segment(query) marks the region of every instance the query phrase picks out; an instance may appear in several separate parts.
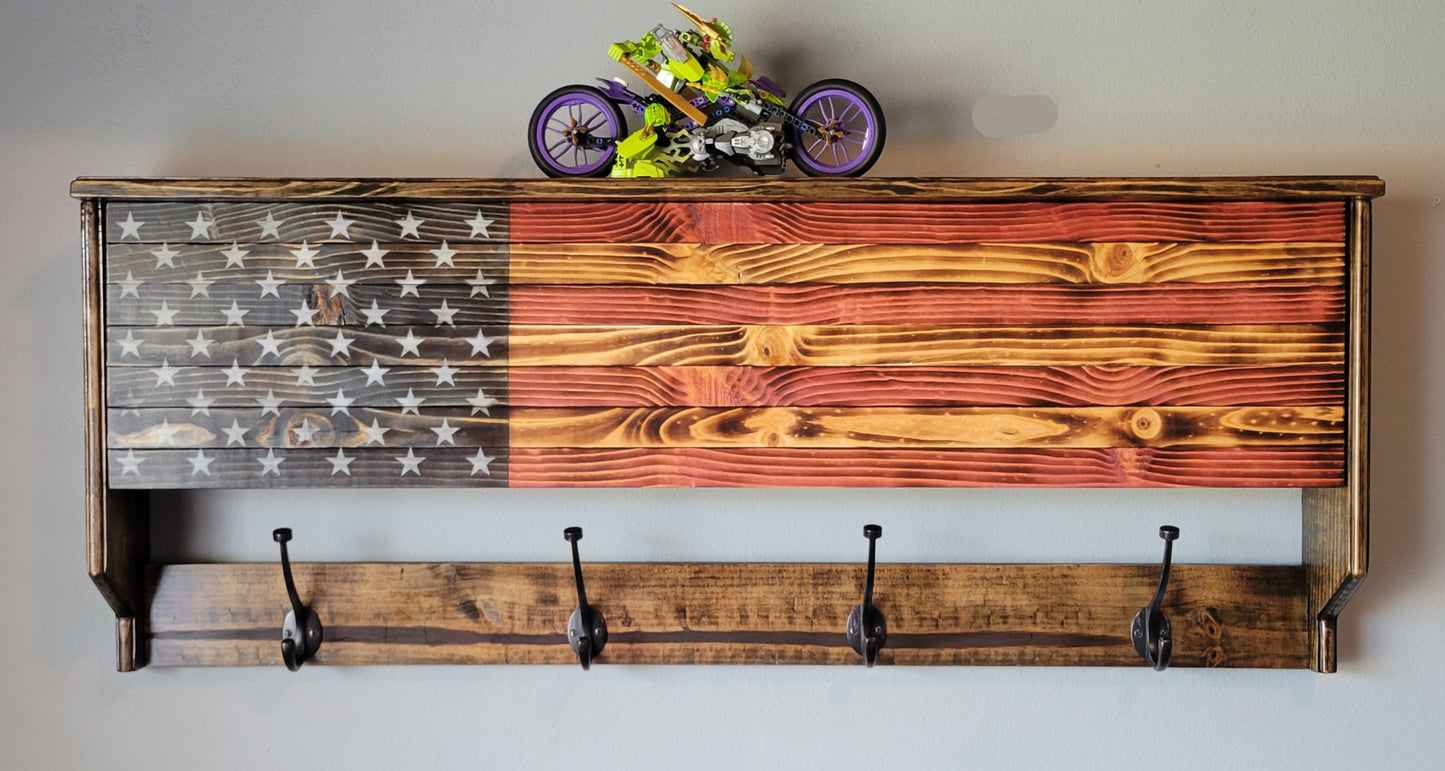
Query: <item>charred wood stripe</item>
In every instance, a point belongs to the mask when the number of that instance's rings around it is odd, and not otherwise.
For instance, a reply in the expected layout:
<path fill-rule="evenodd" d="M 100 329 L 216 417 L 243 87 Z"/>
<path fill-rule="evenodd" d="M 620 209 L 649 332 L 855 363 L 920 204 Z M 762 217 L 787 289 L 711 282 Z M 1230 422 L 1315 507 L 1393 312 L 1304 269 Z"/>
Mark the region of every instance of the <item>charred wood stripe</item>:
<path fill-rule="evenodd" d="M 1290 324 L 1343 322 L 1345 315 L 1343 286 L 1338 284 L 1228 284 L 1183 286 L 1049 287 L 955 285 L 864 285 L 849 287 L 812 285 L 703 287 L 569 286 L 512 286 L 508 306 L 512 323 L 532 325 L 560 324 L 593 325 L 743 324 L 775 325 L 968 324 Z"/>
<path fill-rule="evenodd" d="M 509 454 L 504 445 L 493 447 L 432 447 L 316 449 L 212 449 L 108 450 L 109 484 L 113 489 L 336 488 L 507 487 L 507 459 Z"/>
<path fill-rule="evenodd" d="M 633 242 L 762 243 L 898 243 L 1183 241 L 1240 242 L 1299 241 L 1344 241 L 1345 205 L 1339 201 L 1309 202 L 1288 201 L 993 203 L 881 202 L 714 203 L 692 202 L 543 203 L 514 201 L 510 206 L 511 238 L 514 243 Z"/>
<path fill-rule="evenodd" d="M 509 329 L 510 361 L 513 366 L 658 366 L 683 365 L 760 366 L 1014 365 L 1059 366 L 1106 365 L 1139 366 L 1182 365 L 1201 366 L 1342 365 L 1344 360 L 1343 329 L 1338 325 L 1274 325 L 1199 327 L 1136 326 L 1065 327 L 996 327 L 883 325 L 813 326 L 713 325 L 612 327 L 513 325 Z"/>
<path fill-rule="evenodd" d="M 115 201 L 107 207 L 105 236 L 109 242 L 199 242 L 264 241 L 299 242 L 304 239 L 317 242 L 339 238 L 346 240 L 403 240 L 405 231 L 398 221 L 410 216 L 423 221 L 416 226 L 415 236 L 418 240 L 497 241 L 505 243 L 508 237 L 508 205 L 501 201 L 483 201 L 474 203 L 429 201 L 361 202 L 343 200 L 321 203 L 210 201 L 179 202 Z M 339 212 L 352 223 L 343 236 L 329 224 Z M 491 221 L 483 235 L 468 223 L 479 213 Z M 127 234 L 120 224 L 131 218 L 142 223 L 136 231 L 139 237 Z M 210 225 L 201 236 L 192 225 L 199 213 Z M 260 226 L 268 214 L 278 222 L 274 234 Z"/>
<path fill-rule="evenodd" d="M 508 370 L 508 404 L 527 407 L 816 406 L 1086 406 L 1090 405 L 1231 406 L 1266 403 L 1284 406 L 1339 406 L 1344 404 L 1344 367 L 1316 366 L 1232 367 L 734 367 L 516 367 Z M 185 370 L 175 378 L 179 384 L 188 377 Z M 155 380 L 146 373 L 142 386 Z"/>
<path fill-rule="evenodd" d="M 868 449 L 817 451 L 792 449 L 706 448 L 625 449 L 516 449 L 510 455 L 508 469 L 510 487 L 1110 487 L 1333 487 L 1344 483 L 1344 452 L 1342 446 L 1305 448 L 1095 449 L 1071 448 L 1019 449 L 878 450 Z"/>
<path fill-rule="evenodd" d="M 694 285 L 822 283 L 847 284 L 897 282 L 1035 284 L 1239 283 L 1306 280 L 1342 284 L 1345 266 L 1343 242 L 1187 243 L 913 243 L 881 244 L 866 238 L 857 243 L 518 243 L 511 245 L 510 281 L 515 284 L 671 284 Z"/>
<path fill-rule="evenodd" d="M 823 451 L 841 448 L 1071 447 L 1076 448 L 1154 447 L 1343 446 L 1343 407 L 1217 407 L 942 408 L 906 407 L 589 408 L 512 408 L 508 415 L 511 448 L 754 448 L 787 447 Z"/>

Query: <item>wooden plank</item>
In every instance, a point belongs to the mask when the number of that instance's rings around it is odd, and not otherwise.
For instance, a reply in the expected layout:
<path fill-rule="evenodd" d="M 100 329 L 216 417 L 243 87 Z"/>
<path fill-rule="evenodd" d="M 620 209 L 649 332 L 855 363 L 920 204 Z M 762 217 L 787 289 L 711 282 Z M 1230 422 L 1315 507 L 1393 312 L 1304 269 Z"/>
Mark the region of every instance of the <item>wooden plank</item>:
<path fill-rule="evenodd" d="M 770 366 L 1009 365 L 1075 366 L 1086 365 L 1143 366 L 1168 365 L 1232 366 L 1237 365 L 1340 365 L 1345 354 L 1341 330 L 1332 325 L 1282 325 L 1198 327 L 1133 326 L 1087 327 L 995 327 L 880 325 L 832 326 L 693 325 L 620 327 L 512 325 L 509 329 L 509 354 L 511 366 L 652 366 L 677 365 Z M 112 340 L 112 358 L 118 346 Z"/>
<path fill-rule="evenodd" d="M 835 202 L 758 203 L 638 201 L 634 202 L 513 202 L 510 211 L 511 240 L 516 243 L 588 243 L 593 242 L 898 244 L 1000 242 L 1215 242 L 1344 241 L 1345 211 L 1343 202 L 1268 201 L 1154 202 L 1120 201 L 1040 203 Z"/>
<path fill-rule="evenodd" d="M 1157 583 L 1158 565 L 964 565 L 878 564 L 874 603 L 886 616 L 889 636 L 879 658 L 882 665 L 1041 665 L 1146 666 L 1128 640 L 1129 621 L 1149 601 Z M 567 618 L 576 603 L 570 564 L 293 564 L 298 592 L 318 613 L 326 632 L 314 665 L 577 663 L 564 638 Z M 593 564 L 583 565 L 589 599 L 608 621 L 609 640 L 595 662 L 606 664 L 862 664 L 844 639 L 845 618 L 862 595 L 863 567 L 850 564 Z M 1176 564 L 1163 604 L 1174 631 L 1173 666 L 1302 668 L 1307 664 L 1301 567 Z M 161 666 L 280 666 L 279 626 L 289 607 L 279 566 L 267 564 L 161 566 L 152 573 L 150 655 Z"/>
<path fill-rule="evenodd" d="M 866 449 L 819 451 L 787 448 L 515 449 L 507 459 L 510 487 L 1177 487 L 1331 487 L 1343 483 L 1344 452 L 1338 446 L 1306 448 L 1083 449 L 1079 448 L 895 450 Z"/>
<path fill-rule="evenodd" d="M 193 202 L 174 201 L 116 201 L 107 209 L 106 241 L 117 243 L 127 241 L 149 243 L 263 242 L 269 239 L 277 242 L 403 240 L 409 236 L 421 241 L 499 241 L 505 243 L 508 237 L 508 207 L 504 202 L 486 201 L 472 203 L 427 201 L 389 202 L 363 202 L 339 201 L 320 203 L 207 201 Z"/>
<path fill-rule="evenodd" d="M 464 280 L 474 278 L 477 270 L 505 285 L 509 252 L 505 244 L 479 243 L 458 243 L 443 250 L 441 242 L 313 243 L 255 243 L 156 244 L 127 241 L 107 245 L 106 280 L 111 283 L 132 280 L 148 283 L 184 281 L 199 272 L 212 279 L 249 282 L 270 275 L 288 282 L 324 282 L 343 269 L 346 277 L 362 283 L 391 283 L 406 277 L 408 271 L 427 274 L 423 277 L 437 283 L 462 284 Z M 437 252 L 452 253 L 448 262 L 440 261 Z M 297 251 L 307 254 L 310 260 L 298 260 Z"/>
<path fill-rule="evenodd" d="M 1284 243 L 1016 243 L 1012 236 L 1004 243 L 917 243 L 909 240 L 879 244 L 870 232 L 856 242 L 800 243 L 604 243 L 580 242 L 511 244 L 510 281 L 515 284 L 673 284 L 696 285 L 819 283 L 858 284 L 903 283 L 1103 284 L 1317 281 L 1340 282 L 1345 274 L 1343 241 Z"/>
<path fill-rule="evenodd" d="M 490 286 L 486 297 L 476 295 L 471 286 L 427 284 L 416 295 L 400 296 L 397 284 L 357 284 L 343 285 L 288 283 L 275 287 L 275 293 L 259 297 L 262 290 L 256 283 L 232 283 L 228 279 L 198 288 L 185 284 L 148 284 L 136 290 L 115 283 L 107 287 L 107 323 L 112 326 L 134 326 L 153 327 L 165 320 L 167 326 L 224 326 L 229 322 L 225 312 L 233 307 L 244 311 L 243 322 L 250 326 L 340 326 L 381 328 L 436 325 L 443 316 L 456 325 L 474 326 L 508 323 L 508 302 L 506 286 Z M 437 313 L 446 304 L 441 317 Z"/>
<path fill-rule="evenodd" d="M 202 411 L 191 409 L 110 410 L 108 444 L 110 449 L 177 447 L 181 448 L 272 447 L 352 448 L 380 444 L 387 447 L 430 447 L 445 444 L 461 447 L 506 445 L 508 433 L 505 410 L 496 410 L 494 415 L 481 415 L 469 407 L 437 407 L 426 403 L 409 414 L 394 402 L 386 409 L 352 407 L 339 412 L 329 407 L 309 408 L 285 407 L 263 414 L 255 404 L 245 409 L 212 408 Z M 386 430 L 368 430 L 374 423 Z"/>
<path fill-rule="evenodd" d="M 822 450 L 836 448 L 1061 447 L 1136 447 L 1343 446 L 1344 416 L 1342 407 L 1217 407 L 936 408 L 932 407 L 560 408 L 514 408 L 509 411 L 510 444 L 514 448 L 552 448 L 790 447 Z M 151 433 L 141 433 L 131 439 L 135 446 L 154 446 Z M 146 411 L 145 426 L 159 424 L 159 418 Z M 184 411 L 175 411 L 176 419 L 183 419 Z"/>
<path fill-rule="evenodd" d="M 1103 287 L 1061 287 L 910 284 L 841 287 L 821 285 L 707 287 L 703 286 L 644 287 L 630 286 L 512 286 L 505 311 L 515 324 L 622 325 L 721 324 L 799 325 L 942 324 L 1275 324 L 1336 323 L 1344 320 L 1344 291 L 1341 285 L 1295 283 L 1287 284 L 1237 284 Z M 156 317 L 137 307 L 132 321 L 111 323 L 144 323 Z M 489 318 L 473 323 L 495 323 Z"/>
<path fill-rule="evenodd" d="M 431 178 L 399 179 L 312 178 L 308 179 L 240 178 L 133 178 L 81 177 L 71 184 L 71 196 L 183 200 L 234 199 L 238 200 L 319 199 L 331 200 L 442 199 L 473 201 L 495 199 L 575 200 L 579 199 L 634 200 L 639 198 L 737 200 L 935 200 L 974 199 L 997 200 L 1184 200 L 1204 198 L 1225 199 L 1335 199 L 1353 196 L 1377 197 L 1384 194 L 1384 182 L 1373 176 L 1257 176 L 1253 177 L 1041 178 L 720 178 L 685 178 L 657 180 L 568 179 L 564 180 Z"/>
<path fill-rule="evenodd" d="M 262 399 L 279 399 L 288 406 L 328 407 L 341 391 L 354 407 L 394 406 L 408 394 L 424 399 L 427 406 L 469 406 L 479 390 L 498 407 L 507 405 L 507 373 L 498 367 L 405 366 L 293 368 L 275 367 L 242 368 L 237 362 L 236 368 L 215 366 L 178 366 L 164 388 L 159 386 L 153 370 L 136 367 L 112 367 L 108 374 L 108 405 L 125 408 L 154 407 L 190 407 L 198 394 L 214 408 L 259 406 Z"/>
<path fill-rule="evenodd" d="M 110 367 L 133 366 L 161 368 L 191 362 L 197 332 L 209 341 L 206 355 L 211 363 L 238 362 L 241 367 L 266 366 L 360 366 L 374 361 L 383 366 L 434 366 L 446 363 L 458 366 L 505 366 L 509 347 L 505 326 L 391 326 L 383 328 L 267 327 L 246 326 L 165 328 L 112 327 L 107 330 L 107 362 Z M 131 338 L 140 342 L 133 352 L 120 342 Z M 402 344 L 409 336 L 415 338 L 415 349 Z M 274 349 L 262 344 L 275 339 Z"/>
<path fill-rule="evenodd" d="M 507 487 L 507 451 L 504 444 L 494 447 L 415 447 L 401 448 L 274 449 L 169 449 L 109 451 L 109 470 L 113 489 L 212 489 L 229 488 L 252 489 L 341 487 L 353 488 Z"/>
<path fill-rule="evenodd" d="M 998 406 L 1177 405 L 1226 406 L 1273 404 L 1285 406 L 1336 406 L 1344 404 L 1344 369 L 1338 366 L 1220 367 L 926 367 L 673 367 L 516 367 L 509 370 L 506 403 L 524 407 L 813 406 Z M 183 369 L 175 378 L 181 389 L 222 386 L 219 374 L 201 382 L 188 376 L 190 372 L 215 370 Z M 154 384 L 154 376 L 143 370 L 119 370 L 111 376 L 142 389 Z M 112 385 L 112 403 L 118 402 L 117 384 Z"/>

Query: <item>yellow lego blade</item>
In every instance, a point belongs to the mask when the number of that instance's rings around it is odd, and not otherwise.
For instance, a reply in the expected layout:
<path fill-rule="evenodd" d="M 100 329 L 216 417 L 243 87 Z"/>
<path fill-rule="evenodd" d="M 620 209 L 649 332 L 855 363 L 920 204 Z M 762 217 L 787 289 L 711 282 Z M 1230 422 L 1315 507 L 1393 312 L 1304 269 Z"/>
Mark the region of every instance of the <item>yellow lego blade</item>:
<path fill-rule="evenodd" d="M 694 12 L 678 4 L 674 3 L 674 7 L 678 10 L 702 32 L 707 35 L 717 38 L 723 38 L 716 29 Z"/>
<path fill-rule="evenodd" d="M 621 62 L 652 88 L 673 106 L 699 125 L 706 124 L 706 116 L 681 96 L 666 86 L 646 67 L 628 57 L 624 57 Z"/>

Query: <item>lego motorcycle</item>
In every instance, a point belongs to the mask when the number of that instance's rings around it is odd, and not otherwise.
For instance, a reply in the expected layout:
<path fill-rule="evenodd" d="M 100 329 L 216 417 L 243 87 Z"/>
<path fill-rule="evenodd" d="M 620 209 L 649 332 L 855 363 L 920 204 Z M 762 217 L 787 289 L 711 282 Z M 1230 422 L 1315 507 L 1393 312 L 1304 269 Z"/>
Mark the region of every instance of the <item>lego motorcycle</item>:
<path fill-rule="evenodd" d="M 866 172 L 880 156 L 886 134 L 883 113 L 876 99 L 862 85 L 843 79 L 822 80 L 805 88 L 788 104 L 784 91 L 767 76 L 754 76 L 751 63 L 731 49 L 732 30 L 715 18 L 709 21 L 675 4 L 697 29 L 678 31 L 660 24 L 638 41 L 613 44 L 608 55 L 631 70 L 653 92 L 642 96 L 620 80 L 599 79 L 600 86 L 570 85 L 551 91 L 534 109 L 527 131 L 531 156 L 544 173 L 552 177 L 666 177 L 711 170 L 725 161 L 767 175 L 782 174 L 788 159 L 810 176 L 857 176 Z M 624 109 L 640 116 L 643 127 L 629 135 Z"/>

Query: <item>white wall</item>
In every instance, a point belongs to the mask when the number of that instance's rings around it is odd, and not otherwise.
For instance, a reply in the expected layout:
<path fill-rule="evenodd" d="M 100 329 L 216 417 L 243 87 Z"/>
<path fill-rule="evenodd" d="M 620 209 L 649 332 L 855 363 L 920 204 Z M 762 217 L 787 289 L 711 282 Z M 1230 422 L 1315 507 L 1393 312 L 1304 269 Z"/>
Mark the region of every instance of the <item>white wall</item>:
<path fill-rule="evenodd" d="M 975 768 L 1070 767 L 1439 768 L 1445 668 L 1435 647 L 1445 630 L 1441 560 L 1445 416 L 1433 397 L 1445 390 L 1441 332 L 1445 327 L 1445 98 L 1445 14 L 1437 0 L 973 2 L 740 2 L 697 9 L 729 20 L 758 67 L 791 88 L 824 76 L 848 76 L 872 86 L 889 113 L 890 144 L 874 175 L 1153 175 L 1371 173 L 1390 185 L 1375 211 L 1375 381 L 1372 573 L 1341 619 L 1340 673 L 1058 669 L 622 668 L 417 668 L 113 672 L 111 614 L 84 575 L 82 506 L 78 208 L 66 188 L 75 175 L 535 176 L 521 139 L 532 104 L 553 86 L 620 72 L 605 56 L 606 44 L 675 17 L 665 2 L 310 2 L 10 2 L 0 4 L 0 417 L 5 505 L 0 541 L 0 751 L 11 768 L 242 768 L 290 766 L 548 768 L 581 763 L 604 767 Z M 1155 560 L 1160 521 L 1183 525 L 1181 561 L 1298 561 L 1297 493 L 917 492 L 814 495 L 791 491 L 506 492 L 478 494 L 443 491 L 422 496 L 216 495 L 185 503 L 216 518 L 158 517 L 157 552 L 173 558 L 272 560 L 271 526 L 293 524 L 298 559 L 564 560 L 563 524 L 584 524 L 588 559 L 853 560 L 862 554 L 861 522 L 883 522 L 882 558 L 892 560 Z M 988 94 L 1047 96 L 1059 113 L 1051 130 L 1011 139 L 985 139 L 969 116 Z M 415 511 L 415 528 L 398 527 L 396 511 Z M 291 503 L 323 510 L 276 518 Z"/>

